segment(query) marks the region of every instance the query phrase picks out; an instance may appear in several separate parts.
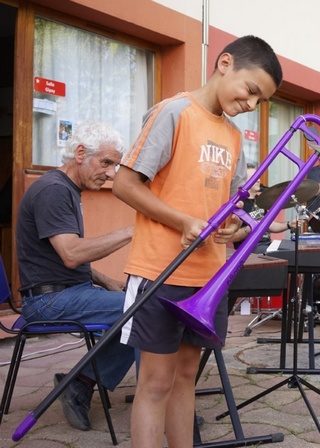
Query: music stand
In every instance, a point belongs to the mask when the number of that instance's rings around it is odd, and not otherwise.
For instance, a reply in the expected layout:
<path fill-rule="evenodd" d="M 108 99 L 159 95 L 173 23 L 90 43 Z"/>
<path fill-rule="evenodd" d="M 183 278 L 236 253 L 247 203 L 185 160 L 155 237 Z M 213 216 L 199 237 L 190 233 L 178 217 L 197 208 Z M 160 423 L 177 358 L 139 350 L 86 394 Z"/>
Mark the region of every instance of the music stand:
<path fill-rule="evenodd" d="M 240 409 L 287 384 L 289 388 L 298 388 L 303 399 L 316 426 L 320 433 L 320 423 L 308 399 L 302 386 L 306 387 L 320 395 L 320 390 L 298 375 L 298 315 L 297 292 L 298 260 L 299 229 L 298 223 L 298 219 L 296 219 L 295 234 L 295 246 L 294 253 L 295 267 L 292 282 L 293 280 L 293 297 L 290 299 L 293 306 L 293 366 L 292 375 L 279 383 L 271 387 L 238 405 L 236 409 Z M 229 415 L 229 410 L 215 417 L 219 420 L 228 415 Z"/>
<path fill-rule="evenodd" d="M 221 349 L 213 349 L 219 373 L 220 380 L 222 385 L 222 391 L 220 392 L 218 388 L 212 389 L 201 389 L 196 391 L 196 395 L 207 395 L 215 393 L 223 393 L 228 407 L 233 430 L 235 437 L 234 439 L 212 442 L 203 443 L 201 437 L 198 425 L 196 419 L 194 421 L 194 429 L 193 442 L 195 447 L 200 448 L 234 448 L 244 446 L 258 445 L 266 443 L 276 443 L 281 442 L 285 439 L 283 433 L 276 433 L 249 437 L 245 437 L 242 427 L 237 409 L 228 375 L 224 361 Z M 196 378 L 196 385 L 209 358 L 212 351 L 211 349 L 205 349 L 200 361 L 198 372 Z"/>

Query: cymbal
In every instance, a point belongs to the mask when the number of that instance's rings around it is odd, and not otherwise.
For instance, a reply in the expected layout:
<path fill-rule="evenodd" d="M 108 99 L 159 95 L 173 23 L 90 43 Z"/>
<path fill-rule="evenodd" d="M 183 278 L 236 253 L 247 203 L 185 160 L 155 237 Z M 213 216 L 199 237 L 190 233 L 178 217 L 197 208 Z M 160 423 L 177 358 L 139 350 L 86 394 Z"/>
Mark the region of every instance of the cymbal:
<path fill-rule="evenodd" d="M 286 181 L 275 185 L 271 187 L 265 189 L 260 195 L 256 197 L 256 204 L 261 208 L 266 210 L 270 209 L 276 200 L 290 183 L 290 181 Z M 306 179 L 301 182 L 294 194 L 299 204 L 306 202 L 319 193 L 319 183 L 313 180 Z M 283 209 L 294 207 L 297 203 L 291 198 L 283 207 Z"/>

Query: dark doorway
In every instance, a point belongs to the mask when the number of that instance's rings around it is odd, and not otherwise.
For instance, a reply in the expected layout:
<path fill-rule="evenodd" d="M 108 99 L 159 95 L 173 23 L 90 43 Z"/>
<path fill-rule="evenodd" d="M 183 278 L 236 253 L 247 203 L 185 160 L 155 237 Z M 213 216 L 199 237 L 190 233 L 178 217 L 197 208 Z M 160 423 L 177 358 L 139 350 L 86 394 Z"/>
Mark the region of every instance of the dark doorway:
<path fill-rule="evenodd" d="M 0 78 L 0 250 L 10 280 L 11 278 L 12 242 L 12 177 L 13 155 L 13 95 L 14 73 L 14 44 L 15 28 L 17 12 L 16 8 L 0 3 L 0 41 L 1 55 Z"/>

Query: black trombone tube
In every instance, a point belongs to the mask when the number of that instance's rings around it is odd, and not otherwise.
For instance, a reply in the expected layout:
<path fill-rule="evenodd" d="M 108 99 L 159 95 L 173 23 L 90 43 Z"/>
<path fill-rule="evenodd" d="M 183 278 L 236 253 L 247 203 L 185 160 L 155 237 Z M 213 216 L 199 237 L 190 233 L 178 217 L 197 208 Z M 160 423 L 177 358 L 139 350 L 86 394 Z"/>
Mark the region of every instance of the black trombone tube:
<path fill-rule="evenodd" d="M 178 255 L 156 279 L 140 298 L 140 299 L 131 306 L 127 310 L 123 315 L 107 332 L 93 348 L 89 350 L 61 381 L 36 408 L 28 414 L 22 422 L 18 426 L 12 436 L 13 441 L 19 441 L 36 423 L 39 418 L 61 394 L 68 385 L 92 359 L 99 351 L 102 347 L 113 339 L 123 326 L 134 314 L 181 264 L 205 239 L 199 236 L 189 247 L 181 251 Z M 212 227 L 211 231 L 216 230 Z"/>

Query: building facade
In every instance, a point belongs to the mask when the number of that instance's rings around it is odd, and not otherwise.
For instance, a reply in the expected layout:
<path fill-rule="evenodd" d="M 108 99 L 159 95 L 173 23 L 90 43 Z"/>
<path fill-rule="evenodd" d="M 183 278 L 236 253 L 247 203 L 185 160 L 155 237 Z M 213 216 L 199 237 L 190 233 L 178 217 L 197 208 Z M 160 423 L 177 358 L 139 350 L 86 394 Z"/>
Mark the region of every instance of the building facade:
<path fill-rule="evenodd" d="M 236 37 L 247 34 L 255 34 L 267 40 L 279 56 L 284 70 L 284 81 L 277 95 L 253 113 L 244 115 L 236 121 L 243 133 L 246 155 L 249 161 L 260 163 L 297 115 L 308 112 L 320 114 L 320 61 L 316 58 L 320 32 L 316 22 L 320 9 L 317 0 L 310 0 L 307 12 L 297 0 L 293 0 L 288 11 L 274 0 L 259 5 L 251 0 L 226 0 L 222 3 L 215 0 L 57 0 L 53 2 L 46 0 L 0 0 L 0 34 L 3 62 L 0 69 L 0 147 L 2 164 L 0 168 L 1 232 L 1 252 L 11 279 L 14 293 L 19 286 L 15 254 L 14 233 L 17 211 L 21 197 L 32 181 L 50 168 L 59 166 L 61 152 L 76 122 L 89 119 L 109 122 L 123 135 L 126 146 L 130 146 L 139 132 L 143 113 L 156 102 L 177 92 L 197 88 L 206 76 L 210 76 L 219 50 Z M 83 196 L 83 206 L 87 235 L 94 236 L 133 223 L 135 212 L 112 196 L 110 182 L 99 192 L 86 192 Z M 127 246 L 107 259 L 95 263 L 95 268 L 107 271 L 110 276 L 122 278 L 125 259 L 128 251 Z M 295 168 L 287 167 L 281 159 L 276 167 L 266 175 L 262 182 L 270 186 L 285 179 L 279 173 L 291 179 Z M 305 158 L 308 150 L 301 140 L 294 140 L 291 149 Z"/>

